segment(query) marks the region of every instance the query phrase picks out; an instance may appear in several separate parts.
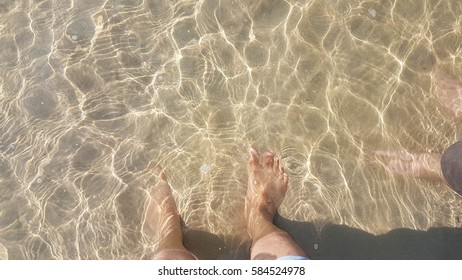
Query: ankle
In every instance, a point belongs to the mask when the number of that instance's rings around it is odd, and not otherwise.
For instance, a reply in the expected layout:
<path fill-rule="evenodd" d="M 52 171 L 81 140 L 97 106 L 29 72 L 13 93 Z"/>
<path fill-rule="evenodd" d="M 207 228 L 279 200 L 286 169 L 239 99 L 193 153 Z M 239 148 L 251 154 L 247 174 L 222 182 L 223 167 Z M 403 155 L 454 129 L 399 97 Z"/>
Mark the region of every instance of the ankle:
<path fill-rule="evenodd" d="M 252 240 L 252 247 L 260 240 L 266 237 L 266 236 L 270 236 L 276 234 L 287 234 L 284 232 L 279 228 L 273 224 L 272 223 L 261 227 L 258 231 L 253 233 Z"/>
<path fill-rule="evenodd" d="M 253 243 L 262 237 L 274 231 L 279 230 L 273 223 L 273 218 L 274 216 L 265 211 L 258 211 L 258 213 L 251 213 L 247 220 L 247 229 L 248 233 L 251 238 Z"/>
<path fill-rule="evenodd" d="M 177 232 L 173 232 L 169 234 L 164 236 L 163 236 L 158 245 L 158 250 L 175 249 L 180 250 L 185 249 L 184 245 L 183 244 L 182 234 Z"/>

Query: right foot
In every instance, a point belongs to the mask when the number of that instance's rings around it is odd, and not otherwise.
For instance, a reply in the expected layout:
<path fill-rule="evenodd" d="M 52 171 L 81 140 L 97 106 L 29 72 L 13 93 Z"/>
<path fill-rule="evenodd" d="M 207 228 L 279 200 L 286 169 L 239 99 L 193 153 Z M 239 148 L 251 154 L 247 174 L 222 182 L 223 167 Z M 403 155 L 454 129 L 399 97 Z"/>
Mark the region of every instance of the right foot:
<path fill-rule="evenodd" d="M 435 73 L 436 83 L 436 94 L 439 101 L 455 118 L 459 123 L 462 123 L 462 83 L 439 71 Z"/>
<path fill-rule="evenodd" d="M 170 187 L 165 179 L 165 176 L 161 171 L 160 176 L 160 180 L 158 184 L 151 189 L 149 203 L 146 213 L 145 223 L 154 236 L 153 236 L 159 243 L 159 250 L 166 248 L 182 248 L 182 236 L 180 218 Z"/>
<path fill-rule="evenodd" d="M 441 155 L 437 154 L 423 153 L 410 153 L 406 151 L 391 151 L 388 150 L 384 151 L 375 151 L 376 161 L 382 161 L 389 169 L 393 173 L 398 174 L 403 176 L 419 178 L 434 181 L 443 181 L 443 177 L 441 171 L 441 164 L 440 166 Z"/>
<path fill-rule="evenodd" d="M 263 154 L 261 163 L 259 153 L 251 147 L 249 151 L 250 157 L 248 164 L 248 173 L 249 178 L 247 192 L 245 200 L 245 216 L 248 232 L 251 238 L 255 241 L 269 232 L 274 230 L 273 219 L 286 194 L 288 183 L 288 176 L 284 171 L 278 158 L 270 153 Z"/>

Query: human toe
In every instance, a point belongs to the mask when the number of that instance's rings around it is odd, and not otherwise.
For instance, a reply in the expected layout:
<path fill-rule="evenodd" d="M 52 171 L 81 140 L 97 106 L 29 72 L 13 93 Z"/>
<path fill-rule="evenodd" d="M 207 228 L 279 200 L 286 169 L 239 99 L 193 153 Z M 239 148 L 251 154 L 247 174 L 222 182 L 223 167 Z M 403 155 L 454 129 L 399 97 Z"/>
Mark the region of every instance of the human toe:
<path fill-rule="evenodd" d="M 273 163 L 273 171 L 278 173 L 280 168 L 280 161 L 278 157 L 274 156 Z"/>
<path fill-rule="evenodd" d="M 274 162 L 274 155 L 268 152 L 267 152 L 263 154 L 263 165 L 270 168 L 273 168 Z"/>
<path fill-rule="evenodd" d="M 251 147 L 250 146 L 249 153 L 249 159 L 248 163 L 250 167 L 256 167 L 260 166 L 259 158 L 259 154 L 257 150 L 256 150 Z"/>

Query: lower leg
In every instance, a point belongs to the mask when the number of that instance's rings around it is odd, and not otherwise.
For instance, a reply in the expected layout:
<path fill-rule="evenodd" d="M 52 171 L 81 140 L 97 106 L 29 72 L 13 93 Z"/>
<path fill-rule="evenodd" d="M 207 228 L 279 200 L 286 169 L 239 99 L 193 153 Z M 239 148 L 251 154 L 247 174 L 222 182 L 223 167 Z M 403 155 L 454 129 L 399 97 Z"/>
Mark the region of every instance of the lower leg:
<path fill-rule="evenodd" d="M 405 151 L 376 151 L 375 154 L 377 160 L 382 160 L 392 173 L 410 177 L 418 178 L 438 182 L 444 182 L 440 164 L 441 158 L 441 154 L 421 153 L 412 153 Z"/>
<path fill-rule="evenodd" d="M 299 256 L 306 257 L 305 253 L 295 242 L 290 235 L 281 229 L 276 226 L 271 222 L 265 230 L 261 232 L 260 237 L 253 238 L 252 244 L 251 255 L 251 259 L 275 259 L 286 256 Z"/>

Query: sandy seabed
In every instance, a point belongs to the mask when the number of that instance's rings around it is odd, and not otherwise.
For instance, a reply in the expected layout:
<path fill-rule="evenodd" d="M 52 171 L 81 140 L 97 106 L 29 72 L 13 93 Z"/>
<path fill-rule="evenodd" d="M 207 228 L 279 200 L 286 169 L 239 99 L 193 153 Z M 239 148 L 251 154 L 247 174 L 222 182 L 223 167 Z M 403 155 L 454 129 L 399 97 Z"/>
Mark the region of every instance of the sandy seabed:
<path fill-rule="evenodd" d="M 203 0 L 25 1 L 10 0 L 0 4 L 0 259 L 145 259 L 152 255 L 158 241 L 142 230 L 147 191 L 157 182 L 155 166 L 162 166 L 166 172 L 185 225 L 185 241 L 200 258 L 236 259 L 248 257 L 249 244 L 243 220 L 247 151 L 250 146 L 262 151 L 272 151 L 280 157 L 290 177 L 289 191 L 280 211 L 279 222 L 313 257 L 326 225 L 339 225 L 372 237 L 398 229 L 429 232 L 447 229 L 457 234 L 462 226 L 462 198 L 445 186 L 393 175 L 382 166 L 371 167 L 367 160 L 376 149 L 440 152 L 457 140 L 455 124 L 436 100 L 434 70 L 439 69 L 462 81 L 462 3 L 457 0 L 400 0 L 378 1 L 314 0 L 249 0 L 233 1 Z M 306 225 L 312 229 L 309 242 L 301 239 Z"/>

